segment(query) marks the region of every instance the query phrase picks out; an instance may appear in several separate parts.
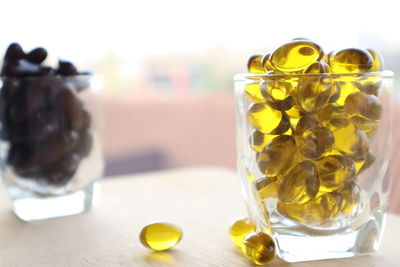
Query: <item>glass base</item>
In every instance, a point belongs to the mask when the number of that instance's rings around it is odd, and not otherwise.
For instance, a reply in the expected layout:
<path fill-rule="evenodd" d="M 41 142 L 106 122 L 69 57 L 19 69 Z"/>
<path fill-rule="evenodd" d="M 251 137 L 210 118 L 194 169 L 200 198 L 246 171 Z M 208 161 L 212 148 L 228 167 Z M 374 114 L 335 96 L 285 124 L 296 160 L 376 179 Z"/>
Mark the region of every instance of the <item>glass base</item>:
<path fill-rule="evenodd" d="M 336 258 L 340 258 L 351 257 L 361 255 L 368 255 L 378 250 L 380 243 L 383 231 L 382 227 L 385 225 L 386 215 L 382 214 L 380 218 L 371 216 L 370 220 L 359 229 L 355 230 L 350 229 L 334 233 L 324 235 L 317 232 L 310 232 L 306 233 L 298 230 L 294 233 L 288 229 L 275 229 L 274 237 L 277 244 L 277 252 L 280 258 L 288 262 L 297 262 Z"/>
<path fill-rule="evenodd" d="M 72 193 L 54 196 L 55 195 L 42 195 L 36 194 L 18 187 L 9 187 L 9 194 L 12 204 L 12 209 L 15 215 L 21 220 L 26 221 L 38 220 L 51 218 L 78 214 L 90 209 L 95 198 L 98 193 L 100 185 L 96 183 L 91 183 L 84 188 L 78 191 Z"/>

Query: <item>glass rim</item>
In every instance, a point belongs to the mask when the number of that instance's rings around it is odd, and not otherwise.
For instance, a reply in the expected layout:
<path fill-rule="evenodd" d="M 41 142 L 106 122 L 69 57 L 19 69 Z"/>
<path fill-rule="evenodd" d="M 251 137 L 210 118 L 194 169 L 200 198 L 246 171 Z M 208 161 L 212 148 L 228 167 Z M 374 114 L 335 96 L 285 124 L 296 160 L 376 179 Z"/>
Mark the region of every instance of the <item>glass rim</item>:
<path fill-rule="evenodd" d="M 389 70 L 383 70 L 385 71 L 373 72 L 348 73 L 327 73 L 305 74 L 261 74 L 245 73 L 241 73 L 234 75 L 234 81 L 238 81 L 246 79 L 251 80 L 263 79 L 274 78 L 281 78 L 304 77 L 320 77 L 337 78 L 345 76 L 346 77 L 355 77 L 353 78 L 362 77 L 373 77 L 390 78 L 394 78 L 394 73 Z"/>

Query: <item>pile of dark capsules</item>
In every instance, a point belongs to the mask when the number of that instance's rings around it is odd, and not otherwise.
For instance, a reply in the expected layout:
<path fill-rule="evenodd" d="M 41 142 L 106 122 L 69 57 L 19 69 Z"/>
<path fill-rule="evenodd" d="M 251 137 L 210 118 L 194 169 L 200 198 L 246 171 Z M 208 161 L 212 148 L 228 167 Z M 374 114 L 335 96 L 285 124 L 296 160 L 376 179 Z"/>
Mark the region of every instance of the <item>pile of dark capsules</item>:
<path fill-rule="evenodd" d="M 1 142 L 7 142 L 9 149 L 4 161 L 20 178 L 33 180 L 38 182 L 55 186 L 60 186 L 64 185 L 73 178 L 82 159 L 89 155 L 92 147 L 93 138 L 90 132 L 91 116 L 84 104 L 76 94 L 87 89 L 89 85 L 88 80 L 89 73 L 78 72 L 75 66 L 71 62 L 59 60 L 57 68 L 43 65 L 47 55 L 47 51 L 39 46 L 26 54 L 18 43 L 12 43 L 6 51 L 1 71 L 2 85 L 0 92 L 0 120 L 1 124 L 0 133 Z"/>

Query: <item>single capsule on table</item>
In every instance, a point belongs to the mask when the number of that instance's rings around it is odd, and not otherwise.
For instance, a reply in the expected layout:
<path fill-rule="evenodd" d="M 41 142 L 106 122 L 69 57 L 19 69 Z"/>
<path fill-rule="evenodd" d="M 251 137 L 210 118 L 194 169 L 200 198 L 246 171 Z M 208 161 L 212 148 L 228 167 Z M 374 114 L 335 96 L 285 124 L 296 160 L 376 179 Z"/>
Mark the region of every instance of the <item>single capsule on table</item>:
<path fill-rule="evenodd" d="M 296 143 L 294 137 L 287 135 L 281 135 L 271 140 L 261 153 L 260 152 L 257 159 L 258 167 L 262 173 L 268 176 L 275 176 L 279 175 L 291 165 L 294 157 L 296 153 Z"/>
<path fill-rule="evenodd" d="M 248 71 L 251 73 L 256 74 L 264 74 L 265 72 L 263 64 L 262 66 L 262 61 L 263 57 L 264 56 L 256 54 L 258 55 L 253 55 L 249 57 L 247 64 Z"/>
<path fill-rule="evenodd" d="M 271 53 L 270 59 L 272 66 L 276 69 L 286 73 L 291 73 L 302 72 L 315 62 L 319 60 L 323 57 L 323 51 L 321 47 L 317 44 L 311 41 L 301 40 L 297 40 L 285 44 L 279 47 Z"/>
<path fill-rule="evenodd" d="M 315 197 L 319 191 L 320 183 L 318 176 L 317 168 L 313 162 L 306 160 L 308 161 L 303 161 L 292 167 L 282 178 L 279 184 L 278 191 L 278 197 L 280 202 L 287 204 L 293 204 L 297 203 L 301 204 L 306 202 Z"/>
<path fill-rule="evenodd" d="M 327 152 L 331 149 L 334 142 L 334 138 L 332 132 L 328 129 L 324 127 L 320 126 L 314 126 L 314 127 L 304 132 L 302 136 L 299 138 L 298 145 L 298 150 L 304 157 L 312 159 L 317 159 Z"/>
<path fill-rule="evenodd" d="M 356 128 L 354 124 L 351 121 L 351 120 L 344 117 L 332 117 L 328 122 L 328 127 L 332 132 L 335 140 L 334 145 L 337 149 L 352 159 L 358 159 L 363 157 L 369 148 L 368 138 L 362 130 Z"/>
<path fill-rule="evenodd" d="M 276 176 L 274 177 L 264 177 L 259 179 L 255 182 L 255 186 L 259 197 L 263 200 L 270 197 L 275 198 L 277 197 L 277 189 L 278 177 Z"/>
<path fill-rule="evenodd" d="M 242 250 L 248 259 L 255 264 L 260 265 L 265 265 L 272 261 L 276 254 L 276 247 L 274 242 L 272 238 L 268 235 L 262 232 L 251 232 L 244 238 L 243 243 Z"/>
<path fill-rule="evenodd" d="M 373 58 L 369 52 L 365 49 L 353 48 L 347 48 L 349 49 L 344 49 L 333 53 L 328 59 L 329 60 L 328 64 L 330 65 L 331 72 L 336 73 L 355 73 L 366 72 L 370 71 L 373 65 Z"/>
<path fill-rule="evenodd" d="M 238 219 L 232 223 L 229 230 L 229 234 L 231 239 L 237 246 L 242 247 L 243 245 L 243 241 L 246 235 L 252 232 L 256 231 L 256 227 L 252 221 L 248 218 L 244 218 L 242 219 Z"/>
<path fill-rule="evenodd" d="M 145 226 L 140 233 L 140 240 L 143 245 L 148 248 L 157 251 L 162 251 L 167 250 L 175 246 L 182 238 L 183 234 L 182 230 L 178 227 L 172 224 L 168 223 L 156 223 Z"/>
<path fill-rule="evenodd" d="M 334 190 L 355 179 L 356 169 L 354 163 L 349 159 L 343 156 L 335 155 L 331 155 L 326 157 L 325 157 L 320 160 L 316 161 L 316 165 L 318 170 L 320 182 L 320 192 L 330 192 Z"/>
<path fill-rule="evenodd" d="M 285 132 L 289 129 L 290 125 L 289 120 L 285 114 L 280 111 L 275 109 L 264 103 L 256 103 L 251 105 L 247 113 L 247 121 L 256 129 L 264 133 L 269 134 L 281 134 Z"/>

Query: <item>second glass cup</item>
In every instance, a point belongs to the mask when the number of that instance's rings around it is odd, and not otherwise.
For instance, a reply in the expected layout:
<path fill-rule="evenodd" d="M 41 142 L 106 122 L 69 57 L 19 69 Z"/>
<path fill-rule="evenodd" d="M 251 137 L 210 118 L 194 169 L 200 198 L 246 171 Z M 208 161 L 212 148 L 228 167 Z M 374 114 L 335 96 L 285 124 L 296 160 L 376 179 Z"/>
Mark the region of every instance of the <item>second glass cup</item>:
<path fill-rule="evenodd" d="M 96 81 L 92 75 L 76 75 L 71 77 L 55 76 L 31 77 L 2 77 L 2 84 L 0 94 L 0 119 L 1 125 L 0 134 L 2 178 L 9 195 L 14 213 L 21 219 L 27 221 L 76 214 L 84 211 L 91 207 L 96 186 L 95 182 L 102 176 L 103 164 L 102 150 L 98 132 L 98 101 L 95 93 Z"/>

